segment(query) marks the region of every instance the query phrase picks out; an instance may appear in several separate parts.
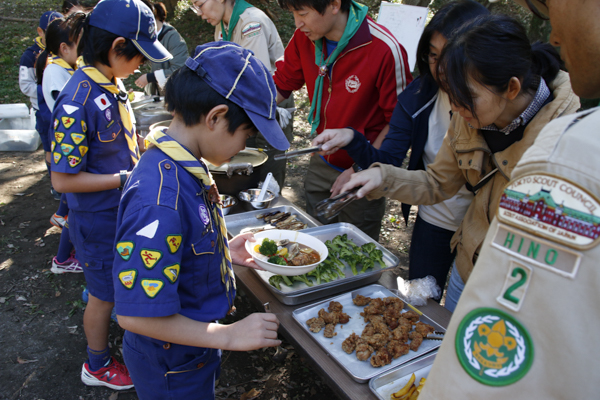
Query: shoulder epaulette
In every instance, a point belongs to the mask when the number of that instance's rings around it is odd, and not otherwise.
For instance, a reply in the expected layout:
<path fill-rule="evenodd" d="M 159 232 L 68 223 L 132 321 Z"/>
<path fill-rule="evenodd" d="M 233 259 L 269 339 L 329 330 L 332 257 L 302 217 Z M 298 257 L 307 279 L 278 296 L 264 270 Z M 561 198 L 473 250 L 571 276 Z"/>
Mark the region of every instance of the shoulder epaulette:
<path fill-rule="evenodd" d="M 159 169 L 161 176 L 161 184 L 158 191 L 157 201 L 157 205 L 165 206 L 177 210 L 178 197 L 179 193 L 178 169 L 177 164 L 170 160 L 165 160 L 159 161 Z"/>
<path fill-rule="evenodd" d="M 73 96 L 72 101 L 73 101 L 82 105 L 85 105 L 89 96 L 91 89 L 91 85 L 89 81 L 85 80 L 80 82 L 79 83 L 77 89 L 74 95 Z"/>

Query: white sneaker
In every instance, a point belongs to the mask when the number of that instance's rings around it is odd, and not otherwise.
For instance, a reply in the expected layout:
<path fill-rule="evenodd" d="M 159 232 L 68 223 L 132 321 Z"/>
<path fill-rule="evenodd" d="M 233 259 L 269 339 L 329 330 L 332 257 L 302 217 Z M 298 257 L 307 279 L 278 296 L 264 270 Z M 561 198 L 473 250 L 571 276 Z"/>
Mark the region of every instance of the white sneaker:
<path fill-rule="evenodd" d="M 70 273 L 79 273 L 84 272 L 79 262 L 71 255 L 65 262 L 61 263 L 57 261 L 56 257 L 53 258 L 52 263 L 51 271 L 55 274 Z"/>
<path fill-rule="evenodd" d="M 66 218 L 63 217 L 55 213 L 50 219 L 50 223 L 55 226 L 61 229 L 63 228 L 66 222 Z"/>

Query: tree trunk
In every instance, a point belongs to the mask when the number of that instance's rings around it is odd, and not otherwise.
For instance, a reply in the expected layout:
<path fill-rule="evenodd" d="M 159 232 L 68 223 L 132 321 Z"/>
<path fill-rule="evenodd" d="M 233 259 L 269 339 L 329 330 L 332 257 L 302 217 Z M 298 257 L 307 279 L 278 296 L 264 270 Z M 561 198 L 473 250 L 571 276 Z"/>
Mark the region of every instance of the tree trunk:
<path fill-rule="evenodd" d="M 179 0 L 162 0 L 167 10 L 168 16 L 171 15 L 173 15 L 173 13 L 177 6 L 177 4 Z"/>
<path fill-rule="evenodd" d="M 426 7 L 430 4 L 430 0 L 402 0 L 402 4 L 403 4 Z"/>

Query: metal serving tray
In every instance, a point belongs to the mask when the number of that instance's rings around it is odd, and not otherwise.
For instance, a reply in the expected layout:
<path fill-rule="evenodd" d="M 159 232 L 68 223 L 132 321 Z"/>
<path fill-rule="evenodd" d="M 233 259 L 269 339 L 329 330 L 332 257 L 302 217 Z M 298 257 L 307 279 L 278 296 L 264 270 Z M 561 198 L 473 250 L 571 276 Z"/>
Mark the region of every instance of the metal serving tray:
<path fill-rule="evenodd" d="M 262 210 L 258 210 L 241 213 L 227 215 L 225 218 L 228 234 L 233 237 L 241 233 L 242 230 L 246 228 L 256 228 L 267 225 L 262 219 L 257 219 L 256 216 L 260 214 L 264 214 L 277 211 L 280 212 L 290 213 L 296 215 L 298 220 L 307 224 L 309 228 L 318 226 L 319 222 L 301 210 L 292 205 L 284 205 Z"/>
<path fill-rule="evenodd" d="M 281 291 L 269 284 L 269 278 L 275 274 L 265 271 L 253 270 L 279 301 L 287 305 L 295 305 L 304 303 L 340 293 L 378 281 L 383 271 L 388 270 L 398 265 L 399 259 L 393 254 L 352 224 L 346 223 L 336 223 L 302 230 L 302 232 L 315 237 L 324 242 L 332 239 L 339 234 L 346 234 L 358 246 L 368 242 L 375 243 L 383 253 L 383 257 L 386 267 L 381 269 L 379 264 L 362 274 L 353 275 L 351 268 L 344 262 L 346 266 L 344 270 L 345 277 L 333 281 L 310 287 L 301 282 L 295 282 L 291 287 L 281 284 Z"/>
<path fill-rule="evenodd" d="M 427 378 L 427 377 L 437 354 L 437 350 L 422 357 L 408 363 L 396 369 L 391 370 L 376 377 L 370 380 L 369 385 L 370 390 L 381 400 L 390 400 L 392 394 L 397 392 L 407 384 L 412 374 L 415 373 L 415 381 L 414 383 L 417 387 L 421 378 Z"/>
<path fill-rule="evenodd" d="M 373 298 L 383 298 L 395 295 L 382 285 L 370 285 L 345 294 L 302 307 L 293 311 L 293 317 L 314 339 L 325 351 L 329 357 L 333 358 L 356 382 L 363 383 L 374 377 L 396 368 L 406 363 L 438 348 L 442 342 L 438 340 L 424 340 L 417 352 L 411 351 L 405 355 L 393 360 L 391 364 L 378 368 L 372 367 L 369 361 L 359 361 L 354 353 L 348 354 L 342 350 L 341 344 L 352 333 L 361 334 L 366 324 L 360 314 L 364 308 L 354 305 L 353 298 L 359 294 Z M 330 301 L 337 301 L 343 305 L 343 311 L 351 317 L 349 323 L 342 325 L 336 325 L 335 331 L 337 335 L 332 338 L 326 338 L 323 334 L 323 330 L 318 333 L 312 333 L 305 321 L 316 316 L 321 308 L 327 309 Z M 421 315 L 419 320 L 434 327 L 436 331 L 445 332 L 443 327 L 425 315 Z M 405 304 L 405 310 L 410 309 Z"/>

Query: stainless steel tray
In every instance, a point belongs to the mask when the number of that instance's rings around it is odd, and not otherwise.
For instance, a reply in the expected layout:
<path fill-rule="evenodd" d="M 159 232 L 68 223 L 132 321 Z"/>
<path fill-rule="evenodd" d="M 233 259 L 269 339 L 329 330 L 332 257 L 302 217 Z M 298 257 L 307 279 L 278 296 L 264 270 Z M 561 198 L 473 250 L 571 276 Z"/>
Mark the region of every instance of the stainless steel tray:
<path fill-rule="evenodd" d="M 294 310 L 293 317 L 314 339 L 326 352 L 328 356 L 332 358 L 357 382 L 363 383 L 374 377 L 384 373 L 436 349 L 442 344 L 440 340 L 425 340 L 416 352 L 412 351 L 405 355 L 393 360 L 391 364 L 378 368 L 372 367 L 369 361 L 359 361 L 354 354 L 346 354 L 341 347 L 342 342 L 353 332 L 360 336 L 366 324 L 360 314 L 364 308 L 354 305 L 352 299 L 359 294 L 373 298 L 382 298 L 395 295 L 382 285 L 370 285 L 351 292 Z M 349 323 L 342 325 L 337 325 L 335 330 L 337 334 L 332 338 L 324 338 L 323 331 L 316 333 L 311 333 L 305 321 L 316 316 L 321 308 L 327 308 L 331 300 L 337 301 L 343 305 L 343 311 L 351 317 Z M 421 315 L 419 320 L 430 325 L 440 332 L 446 332 L 443 327 L 425 315 Z M 405 305 L 405 310 L 410 309 Z"/>
<path fill-rule="evenodd" d="M 298 220 L 307 224 L 309 228 L 318 226 L 319 222 L 298 208 L 292 205 L 282 205 L 276 207 L 260 210 L 251 211 L 242 213 L 232 214 L 225 216 L 225 221 L 228 233 L 232 237 L 238 235 L 244 228 L 257 227 L 268 225 L 261 219 L 255 218 L 259 214 L 263 214 L 276 211 L 290 213 L 296 215 Z"/>
<path fill-rule="evenodd" d="M 437 350 L 422 357 L 408 363 L 396 369 L 391 370 L 376 377 L 370 380 L 369 385 L 370 390 L 381 400 L 390 400 L 392 394 L 397 392 L 407 384 L 412 374 L 415 373 L 415 385 L 418 386 L 420 379 L 427 377 L 437 354 Z"/>
<path fill-rule="evenodd" d="M 399 259 L 393 254 L 352 224 L 346 223 L 336 223 L 301 230 L 305 233 L 324 241 L 333 239 L 336 235 L 345 234 L 358 246 L 368 242 L 375 243 L 383 253 L 383 257 L 386 267 L 382 268 L 378 265 L 362 274 L 354 275 L 348 265 L 344 270 L 345 277 L 336 280 L 311 287 L 301 282 L 294 282 L 294 286 L 281 285 L 281 291 L 269 284 L 268 279 L 275 274 L 265 271 L 253 270 L 279 301 L 287 305 L 295 305 L 304 303 L 351 290 L 358 287 L 367 285 L 378 281 L 383 271 L 388 270 L 398 265 Z"/>

